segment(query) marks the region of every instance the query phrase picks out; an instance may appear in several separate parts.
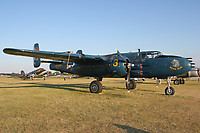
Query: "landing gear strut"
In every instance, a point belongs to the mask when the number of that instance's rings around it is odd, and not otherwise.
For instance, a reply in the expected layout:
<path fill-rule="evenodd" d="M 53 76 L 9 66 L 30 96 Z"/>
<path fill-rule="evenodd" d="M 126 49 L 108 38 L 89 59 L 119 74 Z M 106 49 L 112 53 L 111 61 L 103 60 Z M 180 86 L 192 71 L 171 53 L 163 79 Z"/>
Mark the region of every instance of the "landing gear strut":
<path fill-rule="evenodd" d="M 165 94 L 168 95 L 174 95 L 175 93 L 175 92 L 174 88 L 170 86 L 171 79 L 170 76 L 167 80 L 168 84 L 168 86 L 165 90 Z"/>

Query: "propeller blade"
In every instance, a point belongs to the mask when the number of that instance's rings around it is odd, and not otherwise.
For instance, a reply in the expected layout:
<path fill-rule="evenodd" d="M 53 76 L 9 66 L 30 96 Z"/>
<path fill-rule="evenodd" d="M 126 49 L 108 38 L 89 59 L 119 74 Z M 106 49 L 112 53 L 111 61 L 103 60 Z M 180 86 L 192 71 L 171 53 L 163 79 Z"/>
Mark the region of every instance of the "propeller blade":
<path fill-rule="evenodd" d="M 197 69 L 198 77 L 198 83 L 199 81 L 200 73 L 200 69 Z"/>
<path fill-rule="evenodd" d="M 67 69 L 69 69 L 69 64 L 71 51 L 68 51 L 69 57 L 68 55 L 67 65 Z"/>
<path fill-rule="evenodd" d="M 130 76 L 131 68 L 132 67 L 128 68 L 127 75 L 127 88 L 129 91 L 130 87 Z"/>
<path fill-rule="evenodd" d="M 118 50 L 116 50 L 117 54 L 117 55 L 121 57 L 122 61 L 127 62 L 127 58 L 122 55 Z"/>
<path fill-rule="evenodd" d="M 133 63 L 135 61 L 140 54 L 139 51 L 132 61 Z"/>
<path fill-rule="evenodd" d="M 129 59 L 121 54 L 118 50 L 116 50 L 118 57 L 119 55 L 124 63 L 125 61 L 125 64 L 127 72 L 127 88 L 129 91 L 130 87 L 130 82 L 131 78 L 130 80 L 131 76 L 130 78 L 131 70 L 131 68 L 134 67 L 134 64 L 130 63 Z M 139 51 L 138 53 L 133 60 L 135 60 L 139 55 Z"/>

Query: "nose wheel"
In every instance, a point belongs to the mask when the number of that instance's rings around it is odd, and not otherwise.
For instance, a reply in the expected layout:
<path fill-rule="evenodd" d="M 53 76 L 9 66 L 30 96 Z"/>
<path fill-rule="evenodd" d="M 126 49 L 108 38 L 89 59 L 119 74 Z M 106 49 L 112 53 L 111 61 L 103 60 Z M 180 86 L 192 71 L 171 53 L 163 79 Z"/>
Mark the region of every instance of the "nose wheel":
<path fill-rule="evenodd" d="M 167 80 L 168 84 L 168 86 L 165 90 L 165 94 L 168 95 L 174 95 L 175 93 L 175 89 L 174 88 L 170 86 L 171 78 L 170 76 Z"/>
<path fill-rule="evenodd" d="M 170 86 L 171 87 L 167 87 L 165 90 L 165 94 L 168 95 L 174 95 L 175 93 L 175 89 L 174 88 Z"/>

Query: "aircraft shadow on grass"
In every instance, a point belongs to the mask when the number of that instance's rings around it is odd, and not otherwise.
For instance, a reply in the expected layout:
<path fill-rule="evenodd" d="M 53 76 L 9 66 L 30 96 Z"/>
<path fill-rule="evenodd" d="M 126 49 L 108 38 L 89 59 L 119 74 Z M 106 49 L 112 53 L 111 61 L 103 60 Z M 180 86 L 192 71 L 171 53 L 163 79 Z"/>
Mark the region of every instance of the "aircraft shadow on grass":
<path fill-rule="evenodd" d="M 72 91 L 82 92 L 86 93 L 90 92 L 88 90 L 88 84 L 69 84 L 61 85 L 47 84 L 33 83 L 22 83 L 24 84 L 29 85 L 31 86 L 16 86 L 4 87 L 0 87 L 1 88 L 31 88 L 40 87 L 45 88 L 60 89 Z M 79 88 L 84 89 L 86 90 L 75 89 L 73 88 Z M 19 83 L 21 84 L 23 84 L 21 83 Z"/>
<path fill-rule="evenodd" d="M 127 131 L 127 133 L 151 133 L 149 132 L 148 132 L 138 129 L 128 126 L 125 125 L 113 124 L 115 126 L 122 129 Z"/>
<path fill-rule="evenodd" d="M 43 88 L 59 89 L 61 89 L 70 91 L 79 92 L 86 93 L 90 93 L 90 91 L 88 89 L 89 84 L 85 83 L 81 84 L 65 84 L 61 85 L 49 84 L 33 83 L 14 83 L 17 85 L 11 84 L 14 86 L 0 87 L 0 89 L 4 89 L 6 88 L 10 89 L 14 88 L 12 89 L 19 88 L 27 88 L 25 89 L 34 88 L 40 87 Z M 115 97 L 124 98 L 128 96 L 120 93 L 121 94 L 117 94 L 107 93 L 106 95 L 110 96 L 111 97 Z M 105 88 L 105 90 L 123 89 L 124 88 L 119 88 L 115 87 L 117 88 Z M 20 84 L 18 87 L 17 84 Z M 23 84 L 25 85 L 20 85 Z"/>
<path fill-rule="evenodd" d="M 149 85 L 147 84 L 152 85 L 156 85 L 156 81 L 155 83 L 153 82 L 137 82 L 137 84 L 145 84 Z"/>
<path fill-rule="evenodd" d="M 60 89 L 74 91 L 87 93 L 89 92 L 88 88 L 89 84 L 88 83 L 78 84 L 63 84 L 61 85 L 49 84 L 33 83 L 16 83 L 19 84 L 27 84 L 24 86 L 14 86 L 4 87 L 0 87 L 1 88 L 31 88 L 38 87 L 47 88 Z M 110 90 L 119 89 L 123 89 L 121 88 L 117 88 L 119 87 L 113 88 L 107 88 L 103 87 L 105 91 L 106 90 Z M 80 90 L 79 88 L 83 89 L 85 90 Z M 31 86 L 26 86 L 26 85 L 30 85 Z M 14 85 L 13 83 L 12 85 Z"/>
<path fill-rule="evenodd" d="M 33 88 L 38 87 L 45 88 L 60 89 L 72 91 L 77 92 L 89 93 L 88 87 L 89 85 L 88 83 L 78 84 L 64 84 L 60 85 L 50 84 L 34 83 L 15 83 L 18 84 L 24 84 L 23 86 L 19 86 L 12 84 L 13 86 L 4 87 L 0 87 L 0 89 L 7 88 Z M 111 90 L 122 89 L 122 90 L 125 88 L 111 87 L 103 87 L 105 91 L 106 90 Z M 146 90 L 143 89 L 142 90 L 138 90 L 140 91 L 152 93 L 154 93 L 157 91 L 148 90 L 144 89 Z M 123 97 L 124 97 L 124 95 L 118 94 L 112 94 L 112 96 Z M 11 85 L 10 83 L 9 85 Z"/>

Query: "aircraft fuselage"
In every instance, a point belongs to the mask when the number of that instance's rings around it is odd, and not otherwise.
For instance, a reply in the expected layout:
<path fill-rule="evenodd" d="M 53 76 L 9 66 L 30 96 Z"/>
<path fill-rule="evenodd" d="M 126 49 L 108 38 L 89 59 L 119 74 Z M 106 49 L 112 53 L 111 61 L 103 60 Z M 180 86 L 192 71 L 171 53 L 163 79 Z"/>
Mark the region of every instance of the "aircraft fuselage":
<path fill-rule="evenodd" d="M 127 53 L 121 54 L 126 57 L 127 57 L 127 60 L 132 64 L 135 66 L 131 68 L 131 73 L 130 71 L 131 78 L 152 78 L 150 77 L 166 78 L 169 76 L 173 76 L 183 74 L 189 71 L 191 68 L 190 62 L 185 58 L 178 56 L 173 56 L 157 55 L 156 57 L 152 57 L 148 56 L 148 52 L 142 52 L 136 57 L 138 58 L 135 58 L 138 53 Z M 127 75 L 127 71 L 123 61 L 122 62 L 121 57 L 116 54 L 115 54 L 103 56 L 106 60 L 101 62 L 95 63 L 77 63 L 73 66 L 71 68 L 67 69 L 67 62 L 63 62 L 62 64 L 57 64 L 51 63 L 50 65 L 50 69 L 53 70 L 75 74 L 82 76 L 100 77 L 109 78 L 125 78 Z"/>

